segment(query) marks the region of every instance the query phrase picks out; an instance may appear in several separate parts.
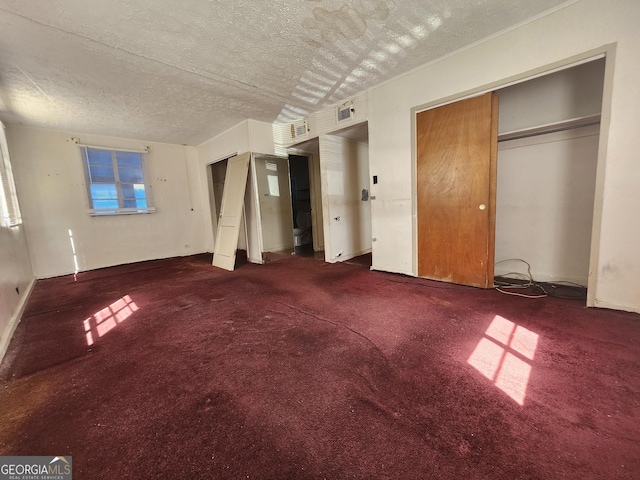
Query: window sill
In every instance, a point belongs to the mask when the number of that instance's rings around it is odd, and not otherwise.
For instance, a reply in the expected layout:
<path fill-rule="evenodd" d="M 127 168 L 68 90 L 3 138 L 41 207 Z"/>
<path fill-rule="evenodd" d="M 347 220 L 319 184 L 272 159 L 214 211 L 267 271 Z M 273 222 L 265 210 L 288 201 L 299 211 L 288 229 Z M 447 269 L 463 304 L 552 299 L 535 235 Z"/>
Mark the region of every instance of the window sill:
<path fill-rule="evenodd" d="M 89 209 L 88 211 L 89 215 L 98 217 L 105 216 L 121 215 L 125 215 L 146 214 L 155 213 L 156 211 L 155 207 L 150 207 L 142 209 L 134 208 L 126 209 L 100 210 Z"/>

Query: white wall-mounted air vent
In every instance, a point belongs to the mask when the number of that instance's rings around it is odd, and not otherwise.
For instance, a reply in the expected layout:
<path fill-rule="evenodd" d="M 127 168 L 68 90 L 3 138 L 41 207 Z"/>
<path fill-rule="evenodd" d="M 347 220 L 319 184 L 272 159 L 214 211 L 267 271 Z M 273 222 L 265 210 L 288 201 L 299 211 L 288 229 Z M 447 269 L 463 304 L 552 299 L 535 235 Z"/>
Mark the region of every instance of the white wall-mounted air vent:
<path fill-rule="evenodd" d="M 340 122 L 351 119 L 355 113 L 355 110 L 353 106 L 353 102 L 351 101 L 343 104 L 337 107 L 337 121 Z"/>
<path fill-rule="evenodd" d="M 291 124 L 291 138 L 293 139 L 307 136 L 309 131 L 308 124 L 306 120 L 299 123 Z"/>

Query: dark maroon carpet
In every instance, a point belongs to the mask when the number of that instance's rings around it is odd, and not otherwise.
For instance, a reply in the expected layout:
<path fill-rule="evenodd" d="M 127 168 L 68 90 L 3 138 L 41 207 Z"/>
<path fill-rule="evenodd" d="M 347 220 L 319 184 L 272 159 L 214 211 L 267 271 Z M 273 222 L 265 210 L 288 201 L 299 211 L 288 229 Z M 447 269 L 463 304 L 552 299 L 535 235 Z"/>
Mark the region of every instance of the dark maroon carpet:
<path fill-rule="evenodd" d="M 356 262 L 334 265 L 294 256 L 260 266 L 244 263 L 233 273 L 210 267 L 210 256 L 203 255 L 110 268 L 72 276 L 38 281 L 1 369 L 0 455 L 72 455 L 75 479 L 203 478 L 210 479 L 639 479 L 640 459 L 640 319 L 638 315 L 584 308 L 581 302 L 555 299 L 532 300 L 372 271 Z"/>

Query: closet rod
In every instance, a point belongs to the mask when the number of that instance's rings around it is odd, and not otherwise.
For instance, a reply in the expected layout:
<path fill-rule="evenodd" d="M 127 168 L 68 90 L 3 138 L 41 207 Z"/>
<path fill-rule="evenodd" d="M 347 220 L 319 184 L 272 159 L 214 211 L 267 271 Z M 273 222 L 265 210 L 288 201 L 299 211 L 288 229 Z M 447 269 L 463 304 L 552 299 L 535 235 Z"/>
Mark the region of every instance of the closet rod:
<path fill-rule="evenodd" d="M 498 135 L 498 142 L 502 142 L 507 141 L 532 137 L 547 134 L 570 130 L 600 124 L 600 114 L 577 118 L 536 127 L 509 132 Z"/>

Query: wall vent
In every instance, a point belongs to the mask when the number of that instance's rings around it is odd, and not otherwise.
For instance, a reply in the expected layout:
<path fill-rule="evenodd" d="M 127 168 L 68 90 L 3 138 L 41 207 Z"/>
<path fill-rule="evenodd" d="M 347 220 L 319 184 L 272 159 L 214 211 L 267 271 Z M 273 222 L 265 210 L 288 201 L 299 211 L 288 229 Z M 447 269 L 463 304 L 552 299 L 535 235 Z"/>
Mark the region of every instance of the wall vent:
<path fill-rule="evenodd" d="M 353 101 L 340 105 L 337 109 L 337 121 L 340 122 L 352 119 L 356 109 L 353 108 Z"/>
<path fill-rule="evenodd" d="M 291 127 L 291 138 L 293 139 L 305 136 L 306 137 L 307 136 L 309 131 L 307 121 L 305 120 L 301 122 L 303 123 L 291 124 L 290 129 Z"/>

